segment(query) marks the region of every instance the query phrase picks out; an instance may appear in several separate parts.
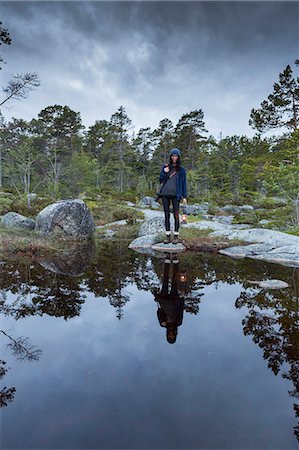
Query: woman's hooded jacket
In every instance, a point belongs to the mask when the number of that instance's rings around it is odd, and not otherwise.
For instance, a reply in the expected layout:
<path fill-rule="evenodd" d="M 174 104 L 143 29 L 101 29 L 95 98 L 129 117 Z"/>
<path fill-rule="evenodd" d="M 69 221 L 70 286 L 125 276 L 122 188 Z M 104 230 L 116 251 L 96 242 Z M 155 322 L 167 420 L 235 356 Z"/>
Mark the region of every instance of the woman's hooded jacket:
<path fill-rule="evenodd" d="M 181 166 L 176 176 L 176 196 L 178 200 L 181 200 L 181 198 L 187 198 L 186 174 L 185 167 Z M 164 169 L 166 166 L 166 164 L 163 164 L 160 174 L 159 178 L 160 184 L 164 181 L 167 176 L 166 171 L 165 173 Z M 172 169 L 172 165 L 170 165 L 170 170 Z"/>

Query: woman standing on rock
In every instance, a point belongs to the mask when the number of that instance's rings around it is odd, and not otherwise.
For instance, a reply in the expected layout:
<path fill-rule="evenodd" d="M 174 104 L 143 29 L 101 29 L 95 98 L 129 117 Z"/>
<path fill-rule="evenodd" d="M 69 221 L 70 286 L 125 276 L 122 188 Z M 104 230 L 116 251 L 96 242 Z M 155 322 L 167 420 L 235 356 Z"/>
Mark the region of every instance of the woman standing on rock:
<path fill-rule="evenodd" d="M 178 240 L 179 232 L 179 207 L 181 198 L 183 197 L 183 204 L 186 205 L 187 201 L 186 171 L 181 164 L 180 155 L 182 154 L 178 148 L 173 148 L 170 152 L 169 163 L 162 166 L 159 178 L 160 183 L 163 183 L 160 193 L 162 200 L 164 210 L 165 218 L 166 238 L 164 242 L 166 244 L 171 242 L 170 219 L 170 203 L 172 201 L 174 218 L 174 230 L 172 243 L 176 244 L 180 241 Z"/>

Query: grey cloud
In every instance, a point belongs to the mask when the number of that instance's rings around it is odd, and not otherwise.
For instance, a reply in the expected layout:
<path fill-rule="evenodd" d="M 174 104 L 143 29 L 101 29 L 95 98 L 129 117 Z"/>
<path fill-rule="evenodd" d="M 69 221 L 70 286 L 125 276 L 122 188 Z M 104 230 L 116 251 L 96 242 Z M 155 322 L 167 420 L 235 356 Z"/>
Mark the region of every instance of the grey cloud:
<path fill-rule="evenodd" d="M 9 68 L 25 67 L 40 73 L 42 80 L 39 97 L 35 97 L 35 108 L 52 98 L 57 103 L 71 101 L 90 122 L 116 109 L 122 103 L 129 105 L 136 115 L 138 126 L 153 126 L 152 117 L 159 115 L 158 121 L 168 114 L 173 121 L 192 108 L 203 108 L 209 118 L 208 127 L 214 132 L 222 126 L 229 133 L 239 126 L 240 132 L 250 132 L 248 122 L 250 107 L 257 107 L 265 94 L 270 92 L 273 83 L 281 70 L 298 56 L 298 32 L 299 2 L 173 2 L 169 1 L 159 2 L 68 2 L 15 2 L 0 2 L 2 23 L 10 30 L 13 40 L 12 46 L 1 46 L 1 52 L 8 64 L 1 75 L 7 77 Z M 29 98 L 18 111 L 29 111 L 31 104 Z M 220 99 L 225 99 L 225 104 L 215 105 Z M 13 110 L 18 110 L 16 103 Z"/>
<path fill-rule="evenodd" d="M 74 34 L 80 44 L 80 38 L 92 46 L 96 43 L 109 46 L 116 52 L 114 45 L 120 45 L 118 50 L 121 56 L 123 43 L 133 46 L 135 33 L 142 35 L 144 41 L 149 43 L 152 48 L 156 50 L 148 69 L 152 69 L 155 75 L 161 63 L 175 54 L 185 62 L 197 65 L 199 52 L 207 61 L 215 57 L 221 59 L 231 54 L 238 55 L 254 49 L 258 52 L 262 47 L 267 47 L 270 52 L 298 47 L 298 28 L 299 6 L 298 2 L 165 2 L 2 2 L 4 16 L 11 16 L 18 26 L 13 31 L 17 40 L 19 52 L 32 50 L 43 53 L 43 49 L 37 46 L 41 42 L 46 46 L 52 43 L 59 44 L 58 38 L 63 28 L 69 32 L 64 32 L 64 39 L 69 39 L 71 45 Z M 24 26 L 28 31 L 24 40 Z M 23 39 L 17 39 L 20 34 Z"/>

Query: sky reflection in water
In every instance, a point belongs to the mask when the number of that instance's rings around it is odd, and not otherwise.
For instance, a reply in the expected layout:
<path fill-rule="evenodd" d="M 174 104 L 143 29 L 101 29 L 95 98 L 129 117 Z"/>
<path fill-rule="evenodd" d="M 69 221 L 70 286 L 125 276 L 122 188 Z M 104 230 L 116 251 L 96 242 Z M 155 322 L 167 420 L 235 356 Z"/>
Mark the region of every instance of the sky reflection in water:
<path fill-rule="evenodd" d="M 219 255 L 185 253 L 169 263 L 162 258 L 140 255 L 127 249 L 127 243 L 107 241 L 98 248 L 64 259 L 36 261 L 5 261 L 1 279 L 1 328 L 6 334 L 1 333 L 3 365 L 1 387 L 16 389 L 1 410 L 1 448 L 40 449 L 168 448 L 285 449 L 298 447 L 298 408 L 295 397 L 299 391 L 298 375 L 299 343 L 298 273 L 292 269 L 256 261 L 236 260 Z M 260 290 L 247 281 L 268 278 L 283 279 L 291 286 L 283 290 Z M 170 344 L 167 340 L 167 328 L 170 332 Z M 12 339 L 25 348 L 17 348 Z M 37 357 L 29 362 L 31 352 Z M 167 298 L 167 277 L 169 289 Z"/>

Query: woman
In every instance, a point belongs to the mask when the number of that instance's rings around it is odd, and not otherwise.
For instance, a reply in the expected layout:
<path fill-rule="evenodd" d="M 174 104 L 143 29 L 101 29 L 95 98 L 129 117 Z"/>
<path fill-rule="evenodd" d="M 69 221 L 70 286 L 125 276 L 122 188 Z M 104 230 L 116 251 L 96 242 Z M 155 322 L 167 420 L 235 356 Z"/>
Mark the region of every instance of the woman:
<path fill-rule="evenodd" d="M 165 218 L 166 238 L 164 242 L 166 244 L 171 242 L 170 219 L 170 203 L 172 201 L 175 227 L 174 225 L 173 244 L 177 244 L 179 241 L 178 237 L 179 235 L 179 206 L 181 198 L 183 197 L 183 204 L 186 206 L 187 200 L 186 172 L 181 163 L 180 157 L 181 153 L 178 148 L 173 148 L 170 153 L 169 160 L 169 164 L 164 164 L 160 173 L 159 181 L 163 184 L 160 193 L 162 200 L 164 210 Z"/>

